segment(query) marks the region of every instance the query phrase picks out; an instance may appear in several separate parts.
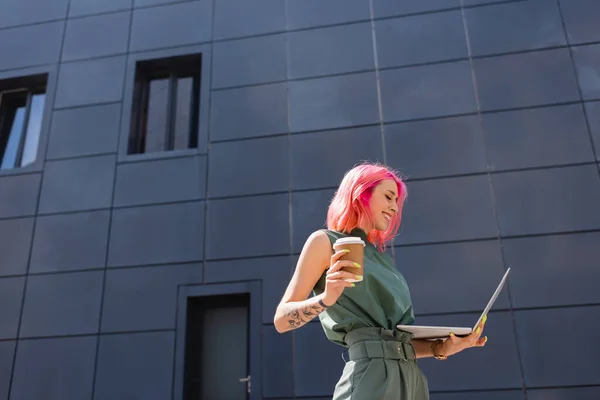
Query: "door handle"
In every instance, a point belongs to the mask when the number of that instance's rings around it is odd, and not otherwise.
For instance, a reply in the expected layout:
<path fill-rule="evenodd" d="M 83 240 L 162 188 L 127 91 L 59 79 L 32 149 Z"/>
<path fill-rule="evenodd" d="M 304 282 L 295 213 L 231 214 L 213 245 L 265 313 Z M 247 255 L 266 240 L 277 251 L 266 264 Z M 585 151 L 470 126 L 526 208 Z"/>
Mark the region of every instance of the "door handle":
<path fill-rule="evenodd" d="M 246 376 L 248 377 L 243 378 L 239 378 L 239 382 L 242 383 L 246 383 L 247 391 L 248 394 L 252 393 L 251 392 L 251 375 Z"/>

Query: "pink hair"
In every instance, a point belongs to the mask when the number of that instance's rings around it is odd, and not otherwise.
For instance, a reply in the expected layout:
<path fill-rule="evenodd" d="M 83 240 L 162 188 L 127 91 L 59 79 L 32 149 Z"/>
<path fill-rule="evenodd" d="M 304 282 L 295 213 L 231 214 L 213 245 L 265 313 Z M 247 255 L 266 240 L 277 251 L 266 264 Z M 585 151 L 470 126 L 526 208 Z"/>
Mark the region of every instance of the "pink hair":
<path fill-rule="evenodd" d="M 373 229 L 366 233 L 369 241 L 374 244 L 382 251 L 387 243 L 391 241 L 396 234 L 400 226 L 403 205 L 407 195 L 406 185 L 398 176 L 396 172 L 381 164 L 364 163 L 354 167 L 346 173 L 329 206 L 327 216 L 327 225 L 328 229 L 349 234 L 353 229 L 373 226 L 373 218 L 370 211 L 369 203 L 374 189 L 382 180 L 391 179 L 395 181 L 398 189 L 397 210 L 385 232 Z"/>

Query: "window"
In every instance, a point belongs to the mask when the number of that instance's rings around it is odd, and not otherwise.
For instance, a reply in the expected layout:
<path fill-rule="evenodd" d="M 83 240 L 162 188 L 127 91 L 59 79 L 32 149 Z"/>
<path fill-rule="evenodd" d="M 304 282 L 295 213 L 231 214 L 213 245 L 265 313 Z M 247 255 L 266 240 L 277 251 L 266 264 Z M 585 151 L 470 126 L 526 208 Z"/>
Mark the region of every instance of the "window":
<path fill-rule="evenodd" d="M 136 154 L 197 148 L 197 140 L 199 109 L 201 65 L 201 54 L 137 62 L 136 66 L 134 94 L 133 98 L 131 123 L 128 147 L 128 154 Z"/>
<path fill-rule="evenodd" d="M 47 75 L 35 76 L 5 80 L 0 82 L 0 169 L 11 169 L 28 166 L 36 160 L 45 103 Z"/>
<path fill-rule="evenodd" d="M 203 296 L 188 299 L 187 311 L 186 354 L 184 400 L 246 400 L 250 397 L 251 383 L 249 372 L 249 319 L 250 297 L 246 294 Z"/>

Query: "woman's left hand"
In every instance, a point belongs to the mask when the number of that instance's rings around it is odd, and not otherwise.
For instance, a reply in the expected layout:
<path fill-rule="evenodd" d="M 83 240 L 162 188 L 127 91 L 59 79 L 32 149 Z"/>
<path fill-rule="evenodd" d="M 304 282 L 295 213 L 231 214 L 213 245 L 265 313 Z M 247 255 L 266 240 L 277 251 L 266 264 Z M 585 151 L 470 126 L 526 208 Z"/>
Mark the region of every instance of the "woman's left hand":
<path fill-rule="evenodd" d="M 487 318 L 487 314 L 481 321 L 477 328 L 469 335 L 465 337 L 458 337 L 452 333 L 439 347 L 439 354 L 446 356 L 450 356 L 458 353 L 468 348 L 475 347 L 483 347 L 487 341 L 487 336 L 481 338 Z"/>

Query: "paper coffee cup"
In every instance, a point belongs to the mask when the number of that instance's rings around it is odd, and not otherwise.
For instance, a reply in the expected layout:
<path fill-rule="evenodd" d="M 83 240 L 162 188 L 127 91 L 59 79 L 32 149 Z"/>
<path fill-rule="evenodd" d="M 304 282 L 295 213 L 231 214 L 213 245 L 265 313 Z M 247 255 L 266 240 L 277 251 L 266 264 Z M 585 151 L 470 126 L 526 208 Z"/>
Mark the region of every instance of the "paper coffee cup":
<path fill-rule="evenodd" d="M 359 237 L 346 237 L 335 240 L 333 247 L 336 252 L 345 249 L 350 251 L 341 256 L 340 260 L 348 260 L 357 263 L 361 267 L 342 267 L 341 270 L 360 276 L 364 276 L 364 254 L 365 242 Z M 359 282 L 363 279 L 345 279 L 349 282 Z"/>

